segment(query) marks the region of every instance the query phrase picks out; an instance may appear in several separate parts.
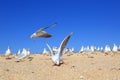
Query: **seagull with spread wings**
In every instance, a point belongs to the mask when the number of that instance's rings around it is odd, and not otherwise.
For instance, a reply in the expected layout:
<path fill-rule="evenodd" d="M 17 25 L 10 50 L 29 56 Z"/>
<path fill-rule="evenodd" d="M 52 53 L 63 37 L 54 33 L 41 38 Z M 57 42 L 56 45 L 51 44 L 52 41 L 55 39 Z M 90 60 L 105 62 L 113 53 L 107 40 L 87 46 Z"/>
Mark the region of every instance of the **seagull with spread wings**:
<path fill-rule="evenodd" d="M 53 51 L 51 47 L 46 43 L 46 44 L 49 49 L 51 54 L 51 58 L 54 63 L 54 64 L 59 66 L 60 65 L 65 51 L 64 51 L 67 44 L 70 38 L 73 33 L 71 33 L 66 37 L 65 38 L 61 43 L 60 46 L 57 51 Z"/>
<path fill-rule="evenodd" d="M 31 38 L 38 38 L 36 37 L 48 38 L 52 37 L 52 35 L 44 31 L 45 29 L 56 26 L 57 24 L 58 23 L 54 23 L 46 27 L 41 28 L 37 31 L 33 33 L 30 37 Z"/>

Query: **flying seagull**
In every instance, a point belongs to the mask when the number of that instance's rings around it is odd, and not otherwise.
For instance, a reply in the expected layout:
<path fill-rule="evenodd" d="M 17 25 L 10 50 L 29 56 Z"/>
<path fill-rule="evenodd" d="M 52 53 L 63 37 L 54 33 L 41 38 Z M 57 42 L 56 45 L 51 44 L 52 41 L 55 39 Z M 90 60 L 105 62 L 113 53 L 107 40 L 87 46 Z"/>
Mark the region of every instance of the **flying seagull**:
<path fill-rule="evenodd" d="M 46 27 L 41 28 L 37 31 L 33 33 L 30 37 L 31 38 L 35 38 L 39 37 L 46 38 L 52 37 L 52 35 L 44 31 L 45 29 L 56 26 L 57 24 L 58 23 L 54 23 Z"/>
<path fill-rule="evenodd" d="M 66 37 L 65 38 L 61 43 L 60 46 L 57 51 L 53 51 L 51 47 L 46 43 L 46 44 L 49 49 L 51 54 L 51 58 L 55 65 L 56 65 L 60 66 L 63 56 L 65 51 L 64 51 L 67 44 L 70 38 L 73 33 L 72 32 Z"/>

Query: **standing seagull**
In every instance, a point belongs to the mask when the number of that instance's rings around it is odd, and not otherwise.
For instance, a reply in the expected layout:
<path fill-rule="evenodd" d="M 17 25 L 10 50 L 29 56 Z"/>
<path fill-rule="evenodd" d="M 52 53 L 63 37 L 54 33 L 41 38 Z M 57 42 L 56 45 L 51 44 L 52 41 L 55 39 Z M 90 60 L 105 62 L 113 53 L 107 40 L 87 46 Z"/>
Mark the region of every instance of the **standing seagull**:
<path fill-rule="evenodd" d="M 66 37 L 65 38 L 61 43 L 60 46 L 57 51 L 53 51 L 51 47 L 46 43 L 46 45 L 47 45 L 49 49 L 51 54 L 51 58 L 55 65 L 56 65 L 60 66 L 64 53 L 65 47 L 67 44 L 70 38 L 73 33 L 71 33 Z"/>
<path fill-rule="evenodd" d="M 6 51 L 5 56 L 9 58 L 10 54 L 11 56 L 11 51 L 8 45 L 8 49 Z"/>
<path fill-rule="evenodd" d="M 52 35 L 42 30 L 44 30 L 48 28 L 53 27 L 58 23 L 54 23 L 49 26 L 42 28 L 41 28 L 30 36 L 30 38 L 38 38 L 36 37 L 48 38 L 52 36 Z"/>

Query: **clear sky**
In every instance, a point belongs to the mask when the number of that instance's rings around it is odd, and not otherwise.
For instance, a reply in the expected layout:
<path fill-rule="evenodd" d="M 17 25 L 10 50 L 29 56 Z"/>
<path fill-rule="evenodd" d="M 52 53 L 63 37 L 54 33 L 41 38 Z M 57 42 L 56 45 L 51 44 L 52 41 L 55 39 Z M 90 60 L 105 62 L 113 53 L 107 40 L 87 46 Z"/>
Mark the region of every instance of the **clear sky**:
<path fill-rule="evenodd" d="M 58 47 L 63 39 L 71 32 L 73 32 L 73 34 L 67 45 L 68 49 L 74 47 L 77 52 L 83 44 L 83 46 L 93 45 L 98 46 L 103 46 L 103 47 L 107 44 L 111 46 L 111 48 L 115 42 L 118 45 L 120 45 L 120 1 L 118 0 L 0 0 L 0 53 L 4 53 L 8 46 L 10 46 L 10 48 L 13 53 L 18 51 L 18 49 L 27 48 L 28 48 L 33 52 L 39 52 L 43 51 L 44 46 L 45 47 L 47 48 L 44 42 L 46 42 L 51 46 L 56 46 Z M 40 28 L 51 24 L 55 22 L 59 23 L 57 25 L 56 27 L 50 28 L 46 30 L 47 32 L 53 35 L 53 37 L 47 39 L 45 38 L 30 39 L 29 36 L 34 32 Z"/>

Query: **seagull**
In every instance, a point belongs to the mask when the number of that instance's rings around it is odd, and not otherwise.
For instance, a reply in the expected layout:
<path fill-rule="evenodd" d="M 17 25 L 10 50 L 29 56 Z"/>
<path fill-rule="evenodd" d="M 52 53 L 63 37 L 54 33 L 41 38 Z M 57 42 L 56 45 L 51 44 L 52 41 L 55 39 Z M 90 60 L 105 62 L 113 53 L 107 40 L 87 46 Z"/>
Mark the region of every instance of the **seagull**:
<path fill-rule="evenodd" d="M 8 49 L 6 51 L 5 56 L 9 57 L 11 55 L 11 51 L 8 45 Z"/>
<path fill-rule="evenodd" d="M 49 51 L 45 50 L 47 49 L 45 47 L 42 53 L 43 55 L 47 55 L 48 56 L 49 55 Z"/>
<path fill-rule="evenodd" d="M 106 45 L 105 47 L 105 51 L 103 52 L 110 52 L 111 50 L 109 45 Z"/>
<path fill-rule="evenodd" d="M 41 28 L 37 31 L 33 33 L 30 37 L 31 38 L 38 38 L 36 37 L 48 38 L 52 37 L 52 35 L 44 31 L 45 29 L 56 26 L 57 24 L 58 23 L 54 23 L 46 27 Z"/>
<path fill-rule="evenodd" d="M 20 54 L 16 56 L 15 57 L 15 58 L 20 60 L 25 58 L 29 56 L 30 54 L 30 50 L 28 48 L 28 50 L 24 48 L 23 48 L 22 52 Z"/>
<path fill-rule="evenodd" d="M 59 66 L 64 62 L 61 63 L 65 50 L 64 52 L 65 48 L 65 46 L 66 46 L 70 38 L 73 33 L 72 32 L 66 37 L 65 38 L 61 43 L 60 46 L 57 51 L 53 51 L 51 47 L 46 43 L 46 44 L 49 49 L 51 54 L 51 58 L 55 65 Z"/>
<path fill-rule="evenodd" d="M 114 44 L 112 51 L 115 52 L 119 51 L 118 50 L 118 48 L 116 44 Z"/>
<path fill-rule="evenodd" d="M 20 49 L 19 49 L 16 55 L 20 55 L 21 51 L 20 53 Z"/>

